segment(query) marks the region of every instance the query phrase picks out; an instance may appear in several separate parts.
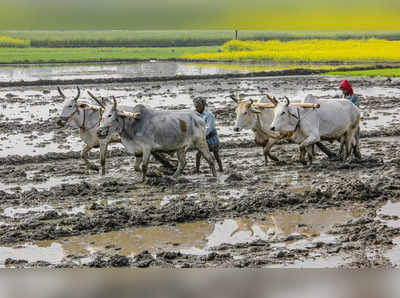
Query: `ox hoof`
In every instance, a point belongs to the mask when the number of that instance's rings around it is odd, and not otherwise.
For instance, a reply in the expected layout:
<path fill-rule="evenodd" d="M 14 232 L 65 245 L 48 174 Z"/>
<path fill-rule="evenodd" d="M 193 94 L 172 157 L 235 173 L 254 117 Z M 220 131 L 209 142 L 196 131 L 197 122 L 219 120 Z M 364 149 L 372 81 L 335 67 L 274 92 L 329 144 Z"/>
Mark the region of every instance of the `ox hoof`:
<path fill-rule="evenodd" d="M 99 167 L 95 165 L 92 165 L 88 168 L 90 169 L 98 172 L 99 171 Z"/>

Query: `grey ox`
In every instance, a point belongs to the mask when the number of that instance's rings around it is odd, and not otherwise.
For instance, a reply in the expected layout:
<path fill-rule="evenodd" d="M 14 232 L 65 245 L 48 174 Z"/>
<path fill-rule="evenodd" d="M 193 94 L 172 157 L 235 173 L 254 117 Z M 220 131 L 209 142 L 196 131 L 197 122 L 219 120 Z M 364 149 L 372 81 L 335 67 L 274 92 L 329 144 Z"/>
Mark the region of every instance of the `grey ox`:
<path fill-rule="evenodd" d="M 271 130 L 270 126 L 274 118 L 274 110 L 271 108 L 266 108 L 258 109 L 253 106 L 253 100 L 245 101 L 239 101 L 233 94 L 229 97 L 237 104 L 236 111 L 236 120 L 234 128 L 234 131 L 238 132 L 244 129 L 254 130 L 255 138 L 255 143 L 264 147 L 263 151 L 264 151 L 265 164 L 268 165 L 268 158 L 269 158 L 275 161 L 280 161 L 277 157 L 271 154 L 271 149 L 273 145 L 283 138 L 289 138 L 291 134 L 277 132 Z M 330 158 L 337 156 L 333 153 L 320 142 L 316 142 L 316 145 Z M 276 98 L 268 97 L 268 99 L 264 98 L 260 99 L 258 103 L 268 103 Z M 300 162 L 306 163 L 303 157 L 305 151 L 301 149 L 300 158 Z"/>
<path fill-rule="evenodd" d="M 106 108 L 98 131 L 98 135 L 101 139 L 111 134 L 118 133 L 127 151 L 132 153 L 138 152 L 143 154 L 142 171 L 142 180 L 145 181 L 149 158 L 151 153 L 160 152 L 164 152 L 168 153 L 177 152 L 178 162 L 178 166 L 173 176 L 176 177 L 181 173 L 185 166 L 186 160 L 185 156 L 188 149 L 193 148 L 198 150 L 208 162 L 213 175 L 216 176 L 214 162 L 208 150 L 205 133 L 205 123 L 197 112 L 193 111 L 161 111 L 145 107 L 146 106 L 140 104 L 132 108 L 128 108 L 123 111 L 118 107 L 115 98 L 113 98 L 114 104 Z M 104 158 L 103 152 L 101 152 L 101 159 Z"/>
<path fill-rule="evenodd" d="M 72 126 L 80 129 L 80 136 L 85 145 L 81 153 L 81 157 L 84 161 L 87 167 L 90 169 L 98 171 L 98 166 L 88 161 L 88 154 L 92 148 L 96 148 L 100 146 L 100 141 L 97 135 L 97 131 L 100 123 L 101 117 L 104 111 L 104 104 L 101 102 L 89 92 L 89 94 L 99 105 L 92 105 L 86 102 L 78 101 L 81 93 L 79 87 L 77 87 L 77 95 L 71 99 L 67 99 L 66 97 L 58 86 L 58 92 L 65 100 L 61 114 L 57 122 L 60 126 L 64 126 L 70 122 Z M 120 137 L 116 134 L 108 136 L 102 143 L 105 156 L 107 149 L 107 145 L 110 143 L 121 143 Z M 165 167 L 173 167 L 168 161 L 161 156 L 155 154 L 155 158 L 161 162 Z M 141 160 L 141 154 L 136 154 L 136 159 L 134 167 L 136 171 L 139 171 Z M 102 165 L 102 173 L 105 174 L 105 161 Z M 121 110 L 127 107 L 125 106 L 121 106 Z"/>
<path fill-rule="evenodd" d="M 307 150 L 310 164 L 311 163 L 313 154 L 310 145 L 315 144 L 321 140 L 327 140 L 329 141 L 340 140 L 345 149 L 342 158 L 344 161 L 353 152 L 356 157 L 359 157 L 359 143 L 354 139 L 355 134 L 359 127 L 360 119 L 360 110 L 351 101 L 344 99 L 331 99 L 325 100 L 321 99 L 317 99 L 312 96 L 307 96 L 304 102 L 319 103 L 321 108 L 315 109 L 307 109 L 299 107 L 290 106 L 290 100 L 286 98 L 286 102 L 280 102 L 273 98 L 272 101 L 275 105 L 274 112 L 274 118 L 270 126 L 270 130 L 288 134 L 292 134 L 291 139 L 300 145 L 300 150 Z"/>

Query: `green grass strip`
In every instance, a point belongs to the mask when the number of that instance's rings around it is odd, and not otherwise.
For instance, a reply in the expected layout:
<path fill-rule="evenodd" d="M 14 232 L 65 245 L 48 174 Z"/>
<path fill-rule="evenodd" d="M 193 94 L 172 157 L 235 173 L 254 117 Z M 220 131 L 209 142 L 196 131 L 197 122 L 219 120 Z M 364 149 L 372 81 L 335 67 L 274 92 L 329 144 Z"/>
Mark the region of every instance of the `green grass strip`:
<path fill-rule="evenodd" d="M 56 62 L 79 62 L 102 61 L 144 60 L 149 59 L 164 59 L 181 58 L 183 54 L 190 53 L 194 54 L 208 52 L 216 52 L 219 48 L 216 46 L 211 46 L 207 47 L 187 47 L 165 48 L 0 48 L 0 63 L 33 63 Z"/>
<path fill-rule="evenodd" d="M 390 68 L 388 69 L 376 69 L 372 70 L 354 71 L 334 71 L 326 73 L 324 74 L 326 75 L 339 76 L 357 76 L 378 77 L 400 77 L 400 68 Z"/>

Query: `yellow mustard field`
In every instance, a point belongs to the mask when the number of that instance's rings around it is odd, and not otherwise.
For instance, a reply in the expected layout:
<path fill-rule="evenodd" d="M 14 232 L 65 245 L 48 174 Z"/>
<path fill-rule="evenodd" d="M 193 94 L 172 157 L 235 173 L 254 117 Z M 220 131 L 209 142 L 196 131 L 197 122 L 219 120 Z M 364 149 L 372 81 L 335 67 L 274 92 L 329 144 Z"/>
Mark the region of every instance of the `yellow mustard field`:
<path fill-rule="evenodd" d="M 391 41 L 375 39 L 361 40 L 327 40 L 316 39 L 312 40 L 301 40 L 282 42 L 277 40 L 263 41 L 230 41 L 224 44 L 218 53 L 210 53 L 187 55 L 183 57 L 189 59 L 208 60 L 223 60 L 242 61 L 249 60 L 282 61 L 326 62 L 337 61 L 372 62 L 400 61 L 400 41 Z"/>
<path fill-rule="evenodd" d="M 0 47 L 16 47 L 20 48 L 25 47 L 29 47 L 30 44 L 29 41 L 21 39 L 5 36 L 0 36 Z"/>

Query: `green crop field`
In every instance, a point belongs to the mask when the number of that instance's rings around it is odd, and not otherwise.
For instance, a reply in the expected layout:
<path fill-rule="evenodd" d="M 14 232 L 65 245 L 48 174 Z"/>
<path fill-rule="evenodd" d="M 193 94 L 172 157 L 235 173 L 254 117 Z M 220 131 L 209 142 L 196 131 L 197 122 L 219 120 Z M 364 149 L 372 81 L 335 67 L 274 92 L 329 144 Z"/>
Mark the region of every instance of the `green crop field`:
<path fill-rule="evenodd" d="M 337 71 L 325 73 L 327 74 L 325 75 L 342 76 L 358 76 L 379 77 L 400 77 L 400 68 L 392 68 L 388 69 L 376 69 L 372 70 L 352 71 L 341 71 L 335 72 Z"/>
<path fill-rule="evenodd" d="M 135 60 L 139 59 L 143 60 L 148 59 L 168 59 L 181 57 L 186 53 L 190 53 L 195 54 L 201 52 L 214 52 L 218 50 L 218 47 L 211 46 L 209 47 L 187 47 L 165 48 L 0 48 L 0 63 L 27 63 L 50 62 L 79 62 L 102 61 L 118 61 Z"/>
<path fill-rule="evenodd" d="M 166 47 L 189 46 L 221 45 L 230 40 L 235 39 L 235 30 L 192 30 L 144 31 L 122 30 L 96 31 L 4 31 L 0 31 L 0 36 L 15 38 L 23 40 L 29 45 L 33 47 Z M 400 40 L 400 31 L 283 31 L 279 30 L 263 31 L 258 31 L 240 30 L 238 33 L 238 39 L 243 40 L 279 40 L 283 41 L 305 39 L 332 39 L 336 40 L 349 39 L 358 39 L 377 38 L 391 40 Z"/>

